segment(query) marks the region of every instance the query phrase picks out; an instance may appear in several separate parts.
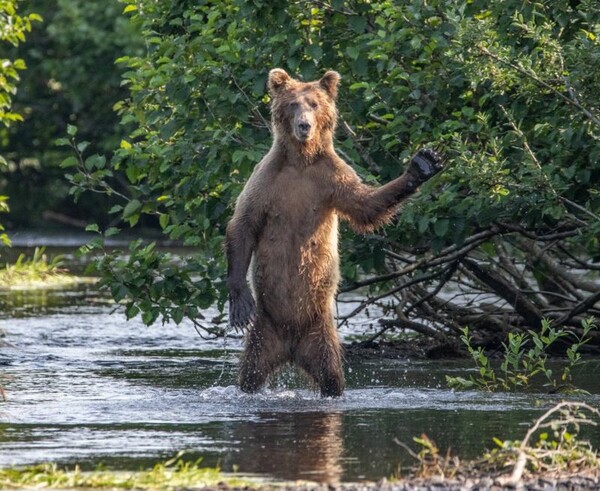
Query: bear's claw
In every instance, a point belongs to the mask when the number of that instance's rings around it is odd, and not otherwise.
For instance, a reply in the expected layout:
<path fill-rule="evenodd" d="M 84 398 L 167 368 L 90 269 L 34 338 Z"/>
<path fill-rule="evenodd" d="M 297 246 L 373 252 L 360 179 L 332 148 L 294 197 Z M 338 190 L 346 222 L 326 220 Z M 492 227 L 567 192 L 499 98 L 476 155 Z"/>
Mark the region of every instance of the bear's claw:
<path fill-rule="evenodd" d="M 252 327 L 256 318 L 256 309 L 254 300 L 249 290 L 247 290 L 237 295 L 230 295 L 229 301 L 230 307 L 229 323 L 230 327 L 238 331 Z"/>
<path fill-rule="evenodd" d="M 421 183 L 426 181 L 444 169 L 446 157 L 436 150 L 428 148 L 425 148 L 418 151 L 412 158 L 410 164 L 411 169 L 416 173 Z"/>

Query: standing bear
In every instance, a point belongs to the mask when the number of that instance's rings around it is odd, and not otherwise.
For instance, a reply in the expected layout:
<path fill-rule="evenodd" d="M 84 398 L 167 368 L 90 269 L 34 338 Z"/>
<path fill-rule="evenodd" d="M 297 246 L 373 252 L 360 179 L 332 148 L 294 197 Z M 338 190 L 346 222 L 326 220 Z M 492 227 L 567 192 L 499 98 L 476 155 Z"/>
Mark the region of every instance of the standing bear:
<path fill-rule="evenodd" d="M 415 192 L 419 185 L 441 170 L 443 160 L 434 150 L 420 150 L 412 159 L 408 168 L 400 177 L 378 188 L 365 185 L 350 166 L 339 157 L 334 149 L 333 138 L 338 116 L 336 106 L 337 88 L 340 78 L 338 72 L 328 71 L 320 80 L 306 83 L 293 79 L 283 69 L 272 69 L 268 78 L 268 88 L 271 98 L 273 143 L 268 153 L 255 168 L 238 199 L 233 216 L 227 227 L 225 244 L 228 263 L 227 285 L 230 293 L 230 324 L 237 328 L 248 327 L 239 378 L 241 389 L 246 392 L 256 392 L 277 368 L 288 362 L 298 365 L 316 381 L 323 396 L 340 396 L 344 391 L 343 356 L 334 318 L 334 304 L 339 278 L 338 235 L 338 217 L 349 222 L 352 228 L 363 233 L 389 222 L 401 201 Z M 251 272 L 251 291 L 246 279 L 249 267 Z"/>

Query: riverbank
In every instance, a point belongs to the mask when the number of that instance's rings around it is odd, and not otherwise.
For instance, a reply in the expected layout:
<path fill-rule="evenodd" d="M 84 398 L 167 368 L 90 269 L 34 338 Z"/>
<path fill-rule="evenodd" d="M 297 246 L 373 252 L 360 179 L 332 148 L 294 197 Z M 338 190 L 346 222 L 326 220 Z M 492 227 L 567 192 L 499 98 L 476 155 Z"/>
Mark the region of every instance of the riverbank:
<path fill-rule="evenodd" d="M 290 482 L 282 481 L 266 482 L 250 477 L 222 474 L 217 469 L 196 467 L 192 463 L 176 470 L 159 464 L 151 470 L 133 473 L 104 471 L 82 472 L 78 470 L 62 471 L 51 465 L 44 465 L 24 469 L 0 470 L 0 486 L 4 489 L 19 489 L 78 490 L 85 489 L 108 490 L 120 489 L 184 491 L 198 490 L 217 491 L 433 491 L 579 491 L 600 489 L 600 476 L 598 472 L 582 474 L 533 475 L 513 483 L 507 481 L 506 476 L 490 476 L 474 474 L 467 474 L 452 478 L 437 477 L 423 478 L 382 479 L 377 482 L 322 483 L 305 481 Z"/>
<path fill-rule="evenodd" d="M 479 491 L 583 491 L 600 489 L 600 479 L 596 476 L 589 476 L 537 477 L 514 484 L 504 484 L 496 478 L 488 477 L 467 477 L 460 479 L 406 479 L 391 481 L 384 479 L 378 482 L 327 484 L 310 483 L 294 484 L 288 483 L 259 486 L 256 491 L 383 491 Z M 247 491 L 250 487 L 231 487 L 224 484 L 202 488 L 206 490 L 225 491 Z"/>
<path fill-rule="evenodd" d="M 13 263 L 7 263 L 0 271 L 0 291 L 40 290 L 41 289 L 66 288 L 80 284 L 92 284 L 98 281 L 98 278 L 74 275 L 64 265 L 63 256 L 59 255 L 49 258 L 45 252 L 45 247 L 36 247 L 32 256 L 28 258 L 23 252 Z"/>

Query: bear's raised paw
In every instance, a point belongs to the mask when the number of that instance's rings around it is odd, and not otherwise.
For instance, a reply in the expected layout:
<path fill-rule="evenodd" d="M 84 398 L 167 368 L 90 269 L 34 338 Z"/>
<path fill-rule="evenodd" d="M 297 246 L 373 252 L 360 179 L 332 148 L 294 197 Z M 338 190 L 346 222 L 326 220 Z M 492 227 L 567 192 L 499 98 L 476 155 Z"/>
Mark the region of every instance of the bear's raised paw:
<path fill-rule="evenodd" d="M 411 170 L 417 175 L 420 182 L 421 183 L 426 181 L 444 169 L 445 161 L 445 156 L 435 150 L 429 148 L 425 148 L 419 150 L 411 159 L 410 166 Z"/>

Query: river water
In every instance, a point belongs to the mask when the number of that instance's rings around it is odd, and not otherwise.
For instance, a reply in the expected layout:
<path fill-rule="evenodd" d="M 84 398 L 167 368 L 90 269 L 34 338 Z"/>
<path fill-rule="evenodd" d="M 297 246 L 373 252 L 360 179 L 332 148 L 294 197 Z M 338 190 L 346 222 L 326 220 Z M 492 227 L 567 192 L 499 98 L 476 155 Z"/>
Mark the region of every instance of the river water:
<path fill-rule="evenodd" d="M 190 324 L 145 327 L 138 319 L 126 321 L 122 312 L 90 285 L 68 289 L 2 294 L 0 380 L 8 399 L 0 405 L 0 467 L 51 461 L 93 468 L 100 464 L 119 469 L 138 469 L 169 458 L 182 449 L 188 459 L 203 458 L 204 465 L 219 466 L 224 470 L 277 479 L 298 479 L 334 482 L 389 477 L 414 463 L 398 441 L 417 448 L 412 439 L 426 433 L 443 451 L 449 447 L 462 458 L 474 457 L 495 446 L 491 438 L 521 439 L 533 419 L 560 398 L 556 396 L 455 392 L 445 387 L 445 374 L 465 373 L 465 362 L 430 362 L 350 356 L 346 365 L 347 390 L 341 399 L 322 399 L 292 368 L 283 371 L 272 386 L 255 395 L 245 395 L 235 386 L 237 361 L 242 345 L 238 339 L 207 341 L 200 338 Z M 590 361 L 577 374 L 585 387 L 593 393 L 583 400 L 600 407 L 599 361 Z M 600 444 L 600 431 L 593 429 L 587 434 L 596 445 Z"/>

